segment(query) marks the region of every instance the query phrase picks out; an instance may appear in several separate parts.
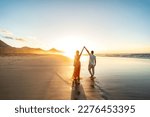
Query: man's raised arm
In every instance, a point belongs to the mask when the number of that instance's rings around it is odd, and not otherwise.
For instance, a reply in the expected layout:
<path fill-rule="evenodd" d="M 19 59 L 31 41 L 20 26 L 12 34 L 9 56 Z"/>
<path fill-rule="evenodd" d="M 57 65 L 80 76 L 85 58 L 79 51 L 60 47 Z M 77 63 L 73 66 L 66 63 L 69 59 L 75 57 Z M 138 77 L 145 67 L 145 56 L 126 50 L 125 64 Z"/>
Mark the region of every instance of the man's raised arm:
<path fill-rule="evenodd" d="M 84 46 L 84 47 L 89 55 L 90 55 L 90 53 L 88 49 Z"/>

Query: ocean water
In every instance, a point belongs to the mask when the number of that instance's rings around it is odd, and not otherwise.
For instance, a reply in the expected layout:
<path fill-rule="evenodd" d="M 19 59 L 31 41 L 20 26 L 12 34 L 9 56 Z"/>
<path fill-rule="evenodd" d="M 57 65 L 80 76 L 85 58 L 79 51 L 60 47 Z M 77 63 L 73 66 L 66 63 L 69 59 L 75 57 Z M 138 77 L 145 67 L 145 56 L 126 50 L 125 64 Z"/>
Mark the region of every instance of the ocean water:
<path fill-rule="evenodd" d="M 150 59 L 133 58 L 115 57 L 97 57 L 97 64 L 95 70 L 95 74 L 96 78 L 95 80 L 95 84 L 98 88 L 99 92 L 100 90 L 101 95 L 103 95 L 105 99 L 116 100 L 150 100 Z M 87 71 L 88 61 L 88 57 L 82 57 L 81 61 L 82 63 L 81 73 L 81 77 L 83 77 L 87 78 L 90 76 L 88 70 Z"/>

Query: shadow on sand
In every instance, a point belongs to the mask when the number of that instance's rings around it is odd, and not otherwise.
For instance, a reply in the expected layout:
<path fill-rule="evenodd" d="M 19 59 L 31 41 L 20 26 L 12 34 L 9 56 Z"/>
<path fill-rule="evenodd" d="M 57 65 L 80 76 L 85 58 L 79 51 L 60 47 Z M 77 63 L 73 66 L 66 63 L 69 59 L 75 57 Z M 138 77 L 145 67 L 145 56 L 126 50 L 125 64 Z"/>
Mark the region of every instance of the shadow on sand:
<path fill-rule="evenodd" d="M 73 86 L 72 87 L 71 96 L 71 100 L 86 100 L 86 97 L 82 84 L 77 84 Z"/>

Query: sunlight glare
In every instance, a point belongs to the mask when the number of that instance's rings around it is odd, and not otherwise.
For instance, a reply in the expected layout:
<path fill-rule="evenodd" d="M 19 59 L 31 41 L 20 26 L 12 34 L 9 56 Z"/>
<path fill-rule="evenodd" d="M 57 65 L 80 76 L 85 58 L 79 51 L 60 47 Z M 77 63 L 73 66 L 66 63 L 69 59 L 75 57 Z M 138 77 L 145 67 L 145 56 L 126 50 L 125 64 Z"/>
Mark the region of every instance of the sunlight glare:
<path fill-rule="evenodd" d="M 61 49 L 59 50 L 63 50 L 64 51 L 64 55 L 67 56 L 72 59 L 74 58 L 76 51 L 77 50 L 81 51 L 83 47 L 86 43 L 84 42 L 86 42 L 85 38 L 81 37 L 73 36 L 69 36 L 67 37 L 66 37 L 62 39 L 60 39 L 60 40 L 55 42 L 55 47 Z"/>

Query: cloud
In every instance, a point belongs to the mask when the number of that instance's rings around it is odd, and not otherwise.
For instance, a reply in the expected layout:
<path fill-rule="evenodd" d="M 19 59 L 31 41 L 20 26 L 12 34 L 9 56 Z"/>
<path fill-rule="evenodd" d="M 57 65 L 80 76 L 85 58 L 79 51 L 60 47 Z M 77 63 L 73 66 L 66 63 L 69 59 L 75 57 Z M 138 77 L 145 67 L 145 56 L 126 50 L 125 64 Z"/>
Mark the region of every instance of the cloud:
<path fill-rule="evenodd" d="M 3 38 L 10 39 L 15 39 L 13 37 L 9 36 L 4 36 L 2 35 Z"/>
<path fill-rule="evenodd" d="M 26 39 L 22 38 L 16 38 L 17 41 L 26 41 Z"/>
<path fill-rule="evenodd" d="M 15 35 L 11 32 L 6 30 L 0 29 L 0 35 L 2 38 L 9 39 L 13 40 L 20 41 L 24 42 L 28 40 L 28 39 L 23 37 L 19 37 Z"/>
<path fill-rule="evenodd" d="M 13 33 L 6 30 L 0 29 L 0 35 L 4 37 L 7 36 L 5 37 L 10 36 L 14 36 L 14 34 Z"/>
<path fill-rule="evenodd" d="M 0 29 L 0 33 L 2 33 L 6 35 L 12 35 L 14 34 L 6 30 Z"/>

